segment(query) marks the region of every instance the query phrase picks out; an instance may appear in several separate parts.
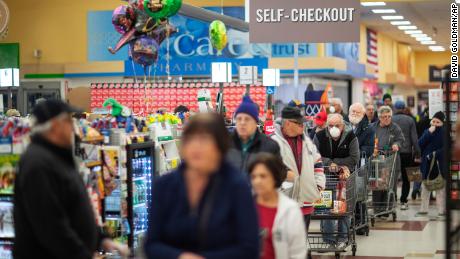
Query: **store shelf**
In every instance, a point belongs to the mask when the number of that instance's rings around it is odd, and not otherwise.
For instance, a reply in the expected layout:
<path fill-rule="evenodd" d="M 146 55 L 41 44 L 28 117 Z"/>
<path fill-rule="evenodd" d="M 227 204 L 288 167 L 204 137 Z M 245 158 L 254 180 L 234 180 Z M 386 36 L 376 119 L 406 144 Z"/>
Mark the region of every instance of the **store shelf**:
<path fill-rule="evenodd" d="M 137 177 L 133 178 L 133 181 L 145 180 L 146 178 L 146 176 L 140 176 L 142 177 Z"/>
<path fill-rule="evenodd" d="M 85 166 L 89 168 L 95 167 L 98 166 L 102 166 L 102 162 L 100 161 L 87 161 L 86 163 L 85 161 Z"/>
<path fill-rule="evenodd" d="M 83 138 L 82 142 L 85 143 L 99 143 L 104 142 L 104 136 L 98 136 L 100 137 Z"/>
<path fill-rule="evenodd" d="M 146 203 L 138 203 L 140 204 L 133 205 L 133 209 L 134 208 L 146 207 Z"/>

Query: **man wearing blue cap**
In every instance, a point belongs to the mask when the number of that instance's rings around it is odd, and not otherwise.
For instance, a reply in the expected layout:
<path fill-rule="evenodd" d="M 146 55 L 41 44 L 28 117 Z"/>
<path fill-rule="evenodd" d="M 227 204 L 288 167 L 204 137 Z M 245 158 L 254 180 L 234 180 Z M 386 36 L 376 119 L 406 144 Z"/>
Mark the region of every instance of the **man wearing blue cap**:
<path fill-rule="evenodd" d="M 232 135 L 233 146 L 228 153 L 227 160 L 244 173 L 247 173 L 248 163 L 253 156 L 261 152 L 266 152 L 280 156 L 280 149 L 277 143 L 258 131 L 259 111 L 258 105 L 252 101 L 250 97 L 246 95 L 241 103 L 235 112 L 236 129 Z"/>
<path fill-rule="evenodd" d="M 407 198 L 409 194 L 410 188 L 410 182 L 408 179 L 406 172 L 406 168 L 412 166 L 415 158 L 420 159 L 420 148 L 418 144 L 417 128 L 414 119 L 410 116 L 405 113 L 406 106 L 404 102 L 400 100 L 395 102 L 394 107 L 396 112 L 393 118 L 393 122 L 400 127 L 406 141 L 401 142 L 400 152 L 401 170 L 401 176 L 403 183 L 402 187 L 402 191 L 400 199 L 401 205 L 401 210 L 407 210 L 408 208 L 407 202 L 408 202 Z"/>

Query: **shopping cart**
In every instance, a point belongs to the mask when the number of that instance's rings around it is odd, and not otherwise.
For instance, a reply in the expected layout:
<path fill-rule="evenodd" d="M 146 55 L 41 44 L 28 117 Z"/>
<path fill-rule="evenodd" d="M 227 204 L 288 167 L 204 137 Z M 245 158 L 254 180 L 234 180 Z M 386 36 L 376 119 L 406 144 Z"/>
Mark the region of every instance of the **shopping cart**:
<path fill-rule="evenodd" d="M 396 221 L 397 217 L 396 212 L 396 192 L 398 156 L 398 152 L 380 152 L 378 156 L 374 157 L 369 160 L 369 171 L 368 186 L 370 199 L 368 203 L 368 211 L 371 223 L 371 226 L 374 226 L 376 217 L 379 217 L 392 215 L 392 220 Z"/>
<path fill-rule="evenodd" d="M 326 184 L 326 188 L 322 193 L 323 200 L 320 207 L 315 207 L 315 211 L 310 220 L 319 220 L 323 223 L 328 220 L 337 221 L 348 222 L 346 232 L 337 231 L 327 232 L 323 231 L 315 232 L 309 232 L 307 236 L 309 246 L 308 259 L 312 258 L 312 252 L 325 253 L 335 253 L 336 258 L 340 258 L 340 254 L 346 251 L 346 248 L 351 246 L 353 255 L 355 257 L 357 246 L 355 237 L 354 218 L 354 212 L 356 201 L 356 172 L 354 172 L 346 179 L 342 178 L 343 174 L 334 168 L 330 167 L 325 167 Z M 331 198 L 327 201 L 323 201 L 325 197 Z M 345 244 L 342 246 L 337 246 L 338 243 Z"/>
<path fill-rule="evenodd" d="M 368 173 L 370 168 L 369 159 L 368 160 L 363 153 L 361 161 L 361 166 L 355 170 L 356 178 L 356 196 L 355 219 L 355 230 L 364 234 L 368 236 L 370 231 L 368 209 L 367 210 L 368 194 L 368 179 L 369 175 Z"/>

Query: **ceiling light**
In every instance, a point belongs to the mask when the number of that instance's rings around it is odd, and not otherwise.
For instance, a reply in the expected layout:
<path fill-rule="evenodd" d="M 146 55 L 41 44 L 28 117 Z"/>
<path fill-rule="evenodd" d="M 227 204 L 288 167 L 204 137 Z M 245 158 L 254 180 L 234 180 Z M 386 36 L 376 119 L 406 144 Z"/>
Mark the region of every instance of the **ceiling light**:
<path fill-rule="evenodd" d="M 429 35 L 425 34 L 412 34 L 409 36 L 416 38 L 426 37 Z"/>
<path fill-rule="evenodd" d="M 361 5 L 364 6 L 368 7 L 369 6 L 384 6 L 387 4 L 384 2 L 362 2 Z"/>
<path fill-rule="evenodd" d="M 394 25 L 409 25 L 412 23 L 409 21 L 392 21 L 391 24 Z"/>
<path fill-rule="evenodd" d="M 372 12 L 378 14 L 386 14 L 391 13 L 395 13 L 397 12 L 393 9 L 373 9 Z"/>
<path fill-rule="evenodd" d="M 421 44 L 426 45 L 432 45 L 436 44 L 436 41 L 421 41 Z"/>
<path fill-rule="evenodd" d="M 403 16 L 397 15 L 392 15 L 388 16 L 382 16 L 382 19 L 387 20 L 403 20 L 404 18 Z"/>
<path fill-rule="evenodd" d="M 421 38 L 416 38 L 416 40 L 421 42 L 424 41 L 432 41 L 432 38 L 430 37 L 419 37 Z"/>
<path fill-rule="evenodd" d="M 404 32 L 407 34 L 412 34 L 410 35 L 415 34 L 420 34 L 424 33 L 420 30 L 409 30 Z"/>
<path fill-rule="evenodd" d="M 429 49 L 432 51 L 445 51 L 445 48 L 441 46 L 429 46 Z"/>
<path fill-rule="evenodd" d="M 409 25 L 411 26 L 398 26 L 398 29 L 403 30 L 416 30 L 417 28 L 417 26 Z"/>

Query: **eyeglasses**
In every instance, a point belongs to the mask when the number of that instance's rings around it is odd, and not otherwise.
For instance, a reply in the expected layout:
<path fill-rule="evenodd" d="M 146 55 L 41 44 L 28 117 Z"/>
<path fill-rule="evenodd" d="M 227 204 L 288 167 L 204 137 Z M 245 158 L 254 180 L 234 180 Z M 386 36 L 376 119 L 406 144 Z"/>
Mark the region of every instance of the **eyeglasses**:
<path fill-rule="evenodd" d="M 389 119 L 393 117 L 390 115 L 383 115 L 379 117 L 382 119 Z"/>
<path fill-rule="evenodd" d="M 303 126 L 303 122 L 300 122 L 296 120 L 288 120 L 291 122 L 299 126 Z"/>

